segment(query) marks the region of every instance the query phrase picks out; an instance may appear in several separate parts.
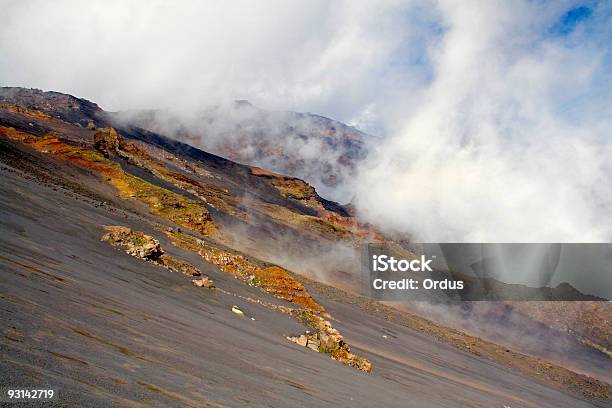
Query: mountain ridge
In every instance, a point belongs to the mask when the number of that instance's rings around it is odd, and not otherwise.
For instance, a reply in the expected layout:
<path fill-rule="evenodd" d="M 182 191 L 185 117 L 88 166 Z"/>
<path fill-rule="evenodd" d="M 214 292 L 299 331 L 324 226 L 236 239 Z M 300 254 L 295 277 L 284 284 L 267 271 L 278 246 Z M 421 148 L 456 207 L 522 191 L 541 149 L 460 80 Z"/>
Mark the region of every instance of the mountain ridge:
<path fill-rule="evenodd" d="M 261 109 L 244 100 L 234 102 L 233 107 L 229 108 L 218 105 L 203 109 L 195 116 L 186 117 L 167 109 L 133 109 L 115 112 L 104 111 L 97 103 L 60 92 L 14 87 L 1 87 L 0 92 L 0 103 L 13 104 L 40 111 L 52 116 L 83 127 L 89 126 L 122 128 L 126 131 L 131 128 L 139 128 L 167 136 L 240 163 L 264 168 L 308 181 L 333 199 L 348 202 L 352 197 L 350 186 L 340 195 L 336 195 L 355 172 L 357 163 L 367 156 L 368 146 L 375 138 L 341 122 L 321 115 L 288 111 L 276 111 Z M 278 140 L 285 141 L 279 146 Z"/>

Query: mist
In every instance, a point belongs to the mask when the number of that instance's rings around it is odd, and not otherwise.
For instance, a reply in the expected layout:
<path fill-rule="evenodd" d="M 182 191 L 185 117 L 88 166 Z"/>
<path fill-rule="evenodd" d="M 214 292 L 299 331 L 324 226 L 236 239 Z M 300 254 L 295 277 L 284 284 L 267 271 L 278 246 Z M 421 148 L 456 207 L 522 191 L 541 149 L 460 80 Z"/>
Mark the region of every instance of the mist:
<path fill-rule="evenodd" d="M 612 98 L 609 85 L 610 45 L 601 40 L 610 37 L 611 8 L 597 5 L 588 23 L 576 23 L 571 32 L 560 35 L 551 32 L 558 23 L 558 10 L 534 3 L 510 3 L 449 4 L 441 2 L 442 22 L 446 30 L 442 40 L 429 49 L 434 73 L 433 83 L 423 89 L 420 106 L 397 121 L 403 127 L 387 139 L 361 171 L 357 202 L 363 215 L 389 227 L 411 231 L 415 240 L 425 242 L 504 242 L 609 241 L 611 237 L 611 148 L 610 139 Z"/>
<path fill-rule="evenodd" d="M 596 2 L 455 2 L 447 1 L 329 2 L 254 2 L 198 3 L 136 2 L 8 1 L 0 18 L 0 84 L 57 90 L 95 101 L 107 110 L 164 109 L 193 112 L 243 99 L 267 110 L 309 112 L 336 119 L 378 137 L 369 147 L 369 155 L 342 186 L 342 193 L 317 185 L 323 196 L 352 198 L 359 216 L 387 230 L 409 235 L 415 241 L 446 242 L 608 242 L 612 237 L 611 123 L 612 101 L 611 71 L 612 5 Z M 311 160 L 316 146 L 296 145 L 292 150 Z M 304 177 L 316 180 L 321 175 L 307 172 Z"/>
<path fill-rule="evenodd" d="M 322 116 L 288 111 L 265 110 L 255 106 L 245 99 L 229 103 L 211 106 L 194 112 L 170 110 L 132 110 L 118 112 L 115 116 L 121 123 L 138 126 L 157 133 L 163 134 L 210 152 L 244 164 L 260 167 L 270 171 L 299 178 L 313 185 L 320 195 L 340 203 L 348 203 L 355 193 L 352 187 L 358 165 L 367 155 L 368 145 L 379 139 L 337 121 Z"/>

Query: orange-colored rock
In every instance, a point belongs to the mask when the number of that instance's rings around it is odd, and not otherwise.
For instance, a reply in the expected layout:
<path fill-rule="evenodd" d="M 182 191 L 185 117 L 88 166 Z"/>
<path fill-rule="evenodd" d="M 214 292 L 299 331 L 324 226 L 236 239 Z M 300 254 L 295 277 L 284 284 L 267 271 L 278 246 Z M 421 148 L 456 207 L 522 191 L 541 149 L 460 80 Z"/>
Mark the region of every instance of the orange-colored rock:
<path fill-rule="evenodd" d="M 98 130 L 94 136 L 94 145 L 95 149 L 99 151 L 107 158 L 116 153 L 119 148 L 120 141 L 120 137 L 114 128 L 110 127 L 108 128 L 102 128 Z"/>

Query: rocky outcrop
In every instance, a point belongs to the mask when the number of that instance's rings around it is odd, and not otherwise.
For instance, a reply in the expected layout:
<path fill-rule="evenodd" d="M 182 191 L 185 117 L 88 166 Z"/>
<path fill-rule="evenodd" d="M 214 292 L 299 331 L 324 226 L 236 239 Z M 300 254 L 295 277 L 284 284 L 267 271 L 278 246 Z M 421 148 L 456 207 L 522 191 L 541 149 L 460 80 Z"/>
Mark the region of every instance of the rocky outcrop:
<path fill-rule="evenodd" d="M 208 289 L 213 288 L 214 288 L 214 284 L 212 280 L 205 276 L 200 279 L 195 279 L 191 281 L 194 286 L 208 288 Z"/>
<path fill-rule="evenodd" d="M 352 353 L 349 344 L 345 342 L 343 337 L 337 330 L 333 328 L 330 322 L 319 315 L 306 311 L 302 311 L 297 317 L 314 330 L 295 336 L 287 336 L 287 339 L 297 344 L 317 352 L 328 354 L 331 358 L 348 366 L 356 368 L 369 374 L 372 370 L 372 365 L 370 361 Z"/>
<path fill-rule="evenodd" d="M 120 226 L 103 226 L 109 232 L 100 239 L 109 243 L 114 246 L 119 246 L 124 248 L 125 252 L 132 256 L 142 259 L 155 262 L 159 262 L 160 258 L 164 253 L 158 241 L 152 237 L 141 232 L 133 231 L 128 227 Z"/>
<path fill-rule="evenodd" d="M 311 333 L 307 333 L 296 336 L 287 336 L 287 339 L 303 347 L 305 347 L 317 352 L 329 354 L 330 358 L 340 362 L 348 366 L 356 368 L 369 374 L 372 370 L 372 364 L 366 359 L 352 353 L 350 347 L 342 338 L 339 334 L 328 334 L 323 332 Z"/>
<path fill-rule="evenodd" d="M 200 271 L 194 266 L 190 263 L 173 257 L 165 254 L 159 258 L 159 264 L 174 272 L 181 273 L 188 276 L 192 276 L 192 277 L 201 275 Z"/>
<path fill-rule="evenodd" d="M 104 155 L 108 159 L 112 155 L 116 155 L 127 160 L 130 164 L 137 165 L 144 167 L 143 163 L 150 160 L 147 153 L 133 142 L 126 141 L 115 129 L 110 127 L 98 129 L 94 136 L 94 148 Z"/>
<path fill-rule="evenodd" d="M 308 200 L 314 198 L 318 198 L 315 188 L 304 181 L 300 179 L 276 173 L 257 167 L 252 166 L 250 169 L 252 174 L 259 177 L 265 178 L 270 180 L 271 185 L 277 189 L 284 198 L 291 198 L 299 200 Z"/>
<path fill-rule="evenodd" d="M 122 247 L 127 254 L 156 264 L 174 272 L 178 272 L 188 276 L 200 276 L 201 272 L 194 266 L 188 262 L 173 257 L 169 255 L 165 254 L 159 243 L 159 241 L 148 235 L 138 231 L 133 231 L 129 227 L 121 226 L 103 226 L 109 232 L 100 239 L 114 246 Z M 210 280 L 206 277 L 200 280 Z M 211 286 L 213 281 L 210 281 Z"/>
<path fill-rule="evenodd" d="M 120 144 L 120 137 L 114 128 L 110 127 L 100 129 L 95 133 L 94 138 L 94 145 L 95 149 L 102 153 L 106 158 L 110 158 L 111 154 L 116 154 L 119 148 Z"/>

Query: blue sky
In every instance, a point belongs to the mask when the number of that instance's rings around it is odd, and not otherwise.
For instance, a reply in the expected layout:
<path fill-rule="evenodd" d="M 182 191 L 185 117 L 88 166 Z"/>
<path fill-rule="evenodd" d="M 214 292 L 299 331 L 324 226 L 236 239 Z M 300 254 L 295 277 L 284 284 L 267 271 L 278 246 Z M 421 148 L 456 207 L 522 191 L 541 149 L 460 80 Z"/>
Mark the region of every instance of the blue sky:
<path fill-rule="evenodd" d="M 551 29 L 551 33 L 558 35 L 567 35 L 573 31 L 578 24 L 588 24 L 588 20 L 591 16 L 593 12 L 593 9 L 585 5 L 574 7 L 568 10 Z"/>

